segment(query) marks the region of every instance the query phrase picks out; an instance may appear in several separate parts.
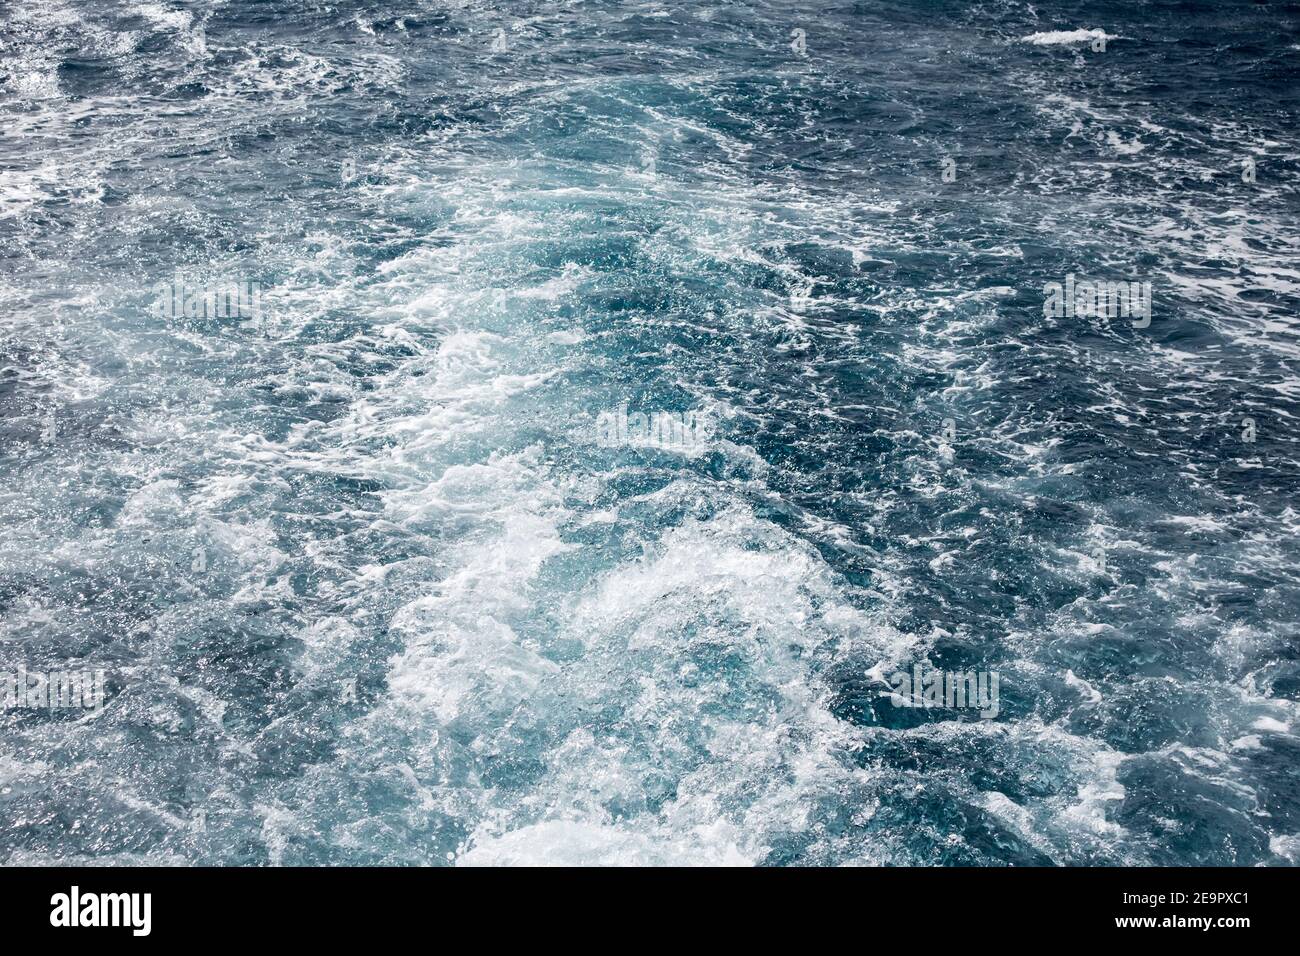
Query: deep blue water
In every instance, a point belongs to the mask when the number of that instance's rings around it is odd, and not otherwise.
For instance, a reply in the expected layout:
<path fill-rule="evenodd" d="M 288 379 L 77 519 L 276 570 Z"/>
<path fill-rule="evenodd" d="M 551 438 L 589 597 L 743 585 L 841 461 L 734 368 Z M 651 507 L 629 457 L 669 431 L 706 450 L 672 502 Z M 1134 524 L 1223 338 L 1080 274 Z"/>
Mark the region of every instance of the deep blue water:
<path fill-rule="evenodd" d="M 109 692 L 100 712 L 11 708 L 0 713 L 0 860 L 11 862 L 241 863 L 1268 864 L 1300 861 L 1300 376 L 1300 7 L 1250 2 L 583 2 L 6 0 L 0 27 L 0 671 L 105 668 Z M 1000 713 L 894 707 L 879 678 L 917 665 L 1000 673 Z M 1152 284 L 1151 319 L 1044 315 L 1044 285 L 1069 276 Z M 260 284 L 259 319 L 158 314 L 155 287 L 176 277 Z M 701 448 L 596 440 L 601 414 L 697 413 L 713 424 Z"/>

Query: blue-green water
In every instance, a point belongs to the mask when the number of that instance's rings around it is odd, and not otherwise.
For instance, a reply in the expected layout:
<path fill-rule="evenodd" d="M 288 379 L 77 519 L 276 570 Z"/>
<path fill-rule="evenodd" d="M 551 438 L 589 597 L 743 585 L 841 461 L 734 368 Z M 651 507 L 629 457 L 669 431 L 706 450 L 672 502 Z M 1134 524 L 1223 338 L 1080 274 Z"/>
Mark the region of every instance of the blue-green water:
<path fill-rule="evenodd" d="M 1300 10 L 1280 3 L 584 2 L 29 0 L 0 9 L 0 671 L 104 668 L 109 692 L 99 712 L 10 708 L 0 714 L 0 860 L 235 863 L 1284 864 L 1300 860 L 1299 302 Z M 919 664 L 1000 674 L 999 714 L 893 707 L 881 678 Z M 1044 288 L 1069 276 L 1152 284 L 1152 320 L 1044 314 Z M 258 282 L 258 319 L 159 314 L 156 288 L 180 274 L 189 282 Z M 698 447 L 598 440 L 600 416 L 694 412 L 712 426 Z"/>

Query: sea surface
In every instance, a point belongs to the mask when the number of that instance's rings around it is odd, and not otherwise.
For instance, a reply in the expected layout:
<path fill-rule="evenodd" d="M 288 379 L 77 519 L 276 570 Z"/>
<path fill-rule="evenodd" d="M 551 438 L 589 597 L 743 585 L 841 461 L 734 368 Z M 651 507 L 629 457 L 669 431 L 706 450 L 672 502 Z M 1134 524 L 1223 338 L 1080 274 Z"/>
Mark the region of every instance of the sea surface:
<path fill-rule="evenodd" d="M 145 864 L 1288 865 L 1300 856 L 1300 6 L 1275 2 L 670 0 L 472 3 L 450 0 L 2 0 L 0 41 L 0 672 L 104 671 L 107 693 L 96 708 L 6 707 L 0 714 L 0 862 Z M 998 711 L 900 706 L 888 678 L 916 667 L 1000 675 Z M 1151 284 L 1151 318 L 1049 313 L 1044 287 L 1070 278 Z M 700 441 L 676 443 L 601 431 L 621 415 L 707 422 Z M 176 286 L 248 290 L 254 310 L 166 309 Z"/>

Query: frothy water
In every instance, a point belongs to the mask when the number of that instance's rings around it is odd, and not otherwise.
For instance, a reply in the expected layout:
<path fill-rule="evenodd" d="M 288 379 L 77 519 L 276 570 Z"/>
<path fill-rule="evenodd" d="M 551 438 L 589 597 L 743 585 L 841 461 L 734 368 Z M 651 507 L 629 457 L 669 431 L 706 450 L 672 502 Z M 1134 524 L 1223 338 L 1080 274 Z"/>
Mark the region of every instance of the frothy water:
<path fill-rule="evenodd" d="M 568 4 L 345 1 L 305 12 L 299 3 L 29 2 L 0 9 L 0 315 L 0 671 L 105 670 L 108 692 L 97 710 L 10 707 L 0 713 L 0 853 L 7 862 L 534 864 L 1294 864 L 1300 832 L 1296 659 L 1300 306 L 1296 126 L 1299 23 L 1278 5 L 978 4 Z M 997 714 L 891 701 L 889 676 L 918 667 L 1001 675 Z M 1150 283 L 1150 324 L 1134 312 L 1045 308 L 1045 287 Z M 214 310 L 204 290 L 243 289 Z"/>

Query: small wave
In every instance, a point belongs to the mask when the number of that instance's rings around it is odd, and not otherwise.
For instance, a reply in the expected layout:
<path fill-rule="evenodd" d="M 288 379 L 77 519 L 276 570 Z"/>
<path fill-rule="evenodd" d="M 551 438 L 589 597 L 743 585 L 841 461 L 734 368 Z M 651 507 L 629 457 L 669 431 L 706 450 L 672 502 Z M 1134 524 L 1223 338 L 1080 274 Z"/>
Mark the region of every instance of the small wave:
<path fill-rule="evenodd" d="M 1119 37 L 1111 35 L 1100 29 L 1088 29 L 1080 28 L 1069 31 L 1047 31 L 1035 33 L 1021 38 L 1021 42 L 1025 42 L 1038 46 L 1062 45 L 1082 43 L 1087 43 L 1097 40 L 1111 41 Z"/>

